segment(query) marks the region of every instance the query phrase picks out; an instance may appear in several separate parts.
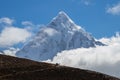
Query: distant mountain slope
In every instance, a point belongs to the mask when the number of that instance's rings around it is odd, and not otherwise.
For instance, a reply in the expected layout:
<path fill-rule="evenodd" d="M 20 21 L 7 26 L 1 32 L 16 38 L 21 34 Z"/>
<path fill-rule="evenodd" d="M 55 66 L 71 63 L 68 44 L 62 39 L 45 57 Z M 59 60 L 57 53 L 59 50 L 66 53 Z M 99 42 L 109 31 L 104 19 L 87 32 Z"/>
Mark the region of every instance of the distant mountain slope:
<path fill-rule="evenodd" d="M 67 15 L 67 14 L 62 11 L 63 12 L 59 12 L 59 14 L 54 18 L 53 19 L 47 26 L 40 29 L 40 30 L 32 40 L 27 44 L 18 52 L 17 53 L 16 55 L 19 57 L 26 58 L 39 61 L 42 60 L 52 59 L 57 53 L 62 51 L 65 50 L 73 49 L 78 48 L 85 47 L 83 48 L 95 47 L 97 45 L 105 45 L 98 41 L 95 41 L 95 40 L 92 36 L 79 26 L 74 23 Z"/>
<path fill-rule="evenodd" d="M 25 59 L 18 58 L 4 55 L 0 55 L 0 80 L 120 80 L 120 79 L 103 74 L 97 72 L 86 70 L 79 69 L 70 67 L 62 66 L 61 66 L 57 64 L 50 64 L 41 62 L 37 62 Z"/>

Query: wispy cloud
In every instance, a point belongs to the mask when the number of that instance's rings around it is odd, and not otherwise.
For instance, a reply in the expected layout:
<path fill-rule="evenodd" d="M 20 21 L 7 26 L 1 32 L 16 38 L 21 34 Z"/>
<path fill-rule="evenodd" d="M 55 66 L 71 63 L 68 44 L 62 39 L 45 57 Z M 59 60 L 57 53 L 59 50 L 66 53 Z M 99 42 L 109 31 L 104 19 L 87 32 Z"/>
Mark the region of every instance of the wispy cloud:
<path fill-rule="evenodd" d="M 92 4 L 93 0 L 72 0 L 70 1 L 75 2 L 79 4 L 84 4 L 82 5 L 88 6 Z"/>
<path fill-rule="evenodd" d="M 25 26 L 34 26 L 34 24 L 32 22 L 28 21 L 23 21 L 21 24 Z"/>
<path fill-rule="evenodd" d="M 4 24 L 11 25 L 13 24 L 14 20 L 7 17 L 3 17 L 5 18 L 0 18 L 0 24 Z"/>
<path fill-rule="evenodd" d="M 45 25 L 38 24 L 34 24 L 30 21 L 24 21 L 20 23 L 28 30 L 32 32 L 34 33 L 32 34 L 36 33 L 39 29 L 39 28 L 44 26 Z"/>
<path fill-rule="evenodd" d="M 110 7 L 108 7 L 106 12 L 114 15 L 120 15 L 120 2 L 118 2 L 118 3 Z"/>
<path fill-rule="evenodd" d="M 87 6 L 92 4 L 92 0 L 81 0 L 81 4 L 82 3 Z"/>

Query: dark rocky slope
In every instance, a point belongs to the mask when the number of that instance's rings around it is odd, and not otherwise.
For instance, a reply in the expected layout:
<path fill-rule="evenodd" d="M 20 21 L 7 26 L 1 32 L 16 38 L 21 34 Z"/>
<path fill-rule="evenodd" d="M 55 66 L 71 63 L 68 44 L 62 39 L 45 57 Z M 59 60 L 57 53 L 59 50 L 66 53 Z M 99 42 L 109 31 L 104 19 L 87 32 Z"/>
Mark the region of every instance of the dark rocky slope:
<path fill-rule="evenodd" d="M 70 67 L 62 66 L 61 66 L 57 64 L 50 64 L 42 62 L 37 62 L 25 59 L 18 58 L 4 55 L 0 55 L 0 80 L 120 80 L 120 79 L 113 77 L 107 75 L 92 71 L 80 69 Z"/>

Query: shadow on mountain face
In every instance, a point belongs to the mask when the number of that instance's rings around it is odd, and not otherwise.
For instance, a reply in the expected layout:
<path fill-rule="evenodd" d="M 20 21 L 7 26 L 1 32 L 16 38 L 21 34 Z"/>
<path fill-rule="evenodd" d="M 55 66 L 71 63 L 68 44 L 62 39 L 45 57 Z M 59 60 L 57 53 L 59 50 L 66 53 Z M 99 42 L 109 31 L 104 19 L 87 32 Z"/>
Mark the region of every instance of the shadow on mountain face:
<path fill-rule="evenodd" d="M 113 77 L 107 75 L 92 71 L 80 69 L 69 67 L 63 66 L 58 65 L 60 64 L 52 64 L 41 62 L 36 62 L 31 60 L 18 58 L 4 55 L 0 55 L 0 80 L 120 80 L 120 79 Z"/>

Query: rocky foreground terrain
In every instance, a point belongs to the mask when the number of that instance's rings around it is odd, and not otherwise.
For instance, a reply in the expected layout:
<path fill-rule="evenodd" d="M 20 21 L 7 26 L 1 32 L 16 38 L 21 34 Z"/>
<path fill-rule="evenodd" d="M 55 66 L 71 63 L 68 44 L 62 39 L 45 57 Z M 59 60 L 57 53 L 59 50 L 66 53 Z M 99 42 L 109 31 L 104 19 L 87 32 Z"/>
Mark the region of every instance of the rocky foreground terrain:
<path fill-rule="evenodd" d="M 61 66 L 58 64 L 52 64 L 41 62 L 36 62 L 31 60 L 19 58 L 3 55 L 0 55 L 0 80 L 120 80 L 120 79 L 110 76 L 100 73 L 92 71 L 86 70 L 75 68 L 63 66 Z"/>

